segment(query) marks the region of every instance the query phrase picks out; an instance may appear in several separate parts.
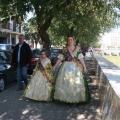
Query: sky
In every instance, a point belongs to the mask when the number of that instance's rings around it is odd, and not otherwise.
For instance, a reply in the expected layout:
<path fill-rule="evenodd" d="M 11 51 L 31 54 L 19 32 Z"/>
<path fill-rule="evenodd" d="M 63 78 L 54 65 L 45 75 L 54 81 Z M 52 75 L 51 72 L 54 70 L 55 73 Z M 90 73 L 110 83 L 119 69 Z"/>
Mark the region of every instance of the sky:
<path fill-rule="evenodd" d="M 112 31 L 110 32 L 116 33 L 120 33 L 120 27 L 118 28 L 116 28 Z"/>
<path fill-rule="evenodd" d="M 27 20 L 34 16 L 33 13 L 34 12 L 31 12 L 27 13 L 27 19 L 24 21 L 27 22 Z"/>
<path fill-rule="evenodd" d="M 33 12 L 29 12 L 28 14 L 27 12 L 27 19 L 31 19 L 29 18 L 33 17 Z"/>
<path fill-rule="evenodd" d="M 105 33 L 103 33 L 105 34 L 101 36 L 101 38 L 100 42 L 103 44 L 107 44 L 111 43 L 111 37 L 112 37 L 119 34 L 120 36 L 120 27 L 118 28 L 116 28 L 109 32 Z"/>

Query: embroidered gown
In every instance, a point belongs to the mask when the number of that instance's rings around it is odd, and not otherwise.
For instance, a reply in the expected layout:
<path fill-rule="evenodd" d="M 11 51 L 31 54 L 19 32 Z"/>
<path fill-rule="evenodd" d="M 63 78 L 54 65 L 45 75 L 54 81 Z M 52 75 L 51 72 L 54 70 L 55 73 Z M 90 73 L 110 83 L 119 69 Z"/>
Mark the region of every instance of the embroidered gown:
<path fill-rule="evenodd" d="M 36 72 L 35 73 L 31 79 L 24 93 L 24 96 L 31 99 L 39 101 L 50 101 L 53 99 L 51 98 L 52 96 L 53 85 L 52 87 L 53 80 L 53 76 L 51 68 L 52 69 L 51 63 L 49 58 L 45 58 L 47 59 L 43 62 L 37 61 L 36 67 L 35 68 Z"/>
<path fill-rule="evenodd" d="M 54 95 L 54 99 L 57 100 L 69 103 L 75 103 L 84 102 L 88 102 L 89 100 L 89 91 L 87 82 L 84 78 L 84 76 L 82 70 L 83 69 L 80 63 L 77 61 L 75 61 L 81 58 L 82 57 L 83 59 L 83 56 L 79 48 L 80 47 L 75 47 L 75 49 L 71 52 L 69 52 L 67 48 L 63 49 L 64 52 L 58 56 L 59 59 L 64 60 L 64 61 L 61 66 L 58 73 L 56 80 L 55 91 Z"/>

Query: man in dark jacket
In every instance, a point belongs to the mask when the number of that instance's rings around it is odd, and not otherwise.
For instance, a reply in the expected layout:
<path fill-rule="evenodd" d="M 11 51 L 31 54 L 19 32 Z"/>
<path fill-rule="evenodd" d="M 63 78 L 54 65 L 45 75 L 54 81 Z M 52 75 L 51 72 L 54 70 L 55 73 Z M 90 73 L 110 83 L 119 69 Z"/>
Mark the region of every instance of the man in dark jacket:
<path fill-rule="evenodd" d="M 23 86 L 22 79 L 27 87 L 28 82 L 27 75 L 27 67 L 30 63 L 32 54 L 31 51 L 30 47 L 24 40 L 24 36 L 22 33 L 20 36 L 19 34 L 18 40 L 19 38 L 19 42 L 15 47 L 13 51 L 12 60 L 12 65 L 14 65 L 17 69 L 17 75 L 18 89 L 16 90 L 20 91 L 18 90 L 23 90 Z"/>

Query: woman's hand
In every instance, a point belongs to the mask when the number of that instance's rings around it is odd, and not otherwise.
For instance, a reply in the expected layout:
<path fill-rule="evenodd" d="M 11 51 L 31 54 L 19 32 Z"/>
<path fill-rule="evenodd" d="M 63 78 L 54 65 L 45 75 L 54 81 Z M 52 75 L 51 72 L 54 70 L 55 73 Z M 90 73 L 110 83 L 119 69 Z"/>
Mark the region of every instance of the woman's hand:
<path fill-rule="evenodd" d="M 35 68 L 34 70 L 33 68 L 33 74 L 32 75 L 34 76 L 36 72 Z"/>
<path fill-rule="evenodd" d="M 53 74 L 55 70 L 55 67 L 53 67 L 52 70 Z"/>
<path fill-rule="evenodd" d="M 56 67 L 60 64 L 62 60 L 60 59 L 59 58 L 54 66 L 53 65 L 52 72 L 54 72 Z"/>
<path fill-rule="evenodd" d="M 87 71 L 85 67 L 84 69 L 84 73 L 87 74 Z"/>
<path fill-rule="evenodd" d="M 86 75 L 87 73 L 87 71 L 85 63 L 83 58 L 80 58 L 80 61 L 84 69 L 83 71 Z"/>

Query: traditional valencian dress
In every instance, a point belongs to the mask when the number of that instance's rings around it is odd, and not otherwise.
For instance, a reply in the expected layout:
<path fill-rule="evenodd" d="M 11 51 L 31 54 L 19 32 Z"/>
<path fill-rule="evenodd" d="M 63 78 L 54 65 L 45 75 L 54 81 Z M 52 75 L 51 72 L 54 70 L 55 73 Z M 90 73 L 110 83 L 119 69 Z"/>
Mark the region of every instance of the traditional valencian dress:
<path fill-rule="evenodd" d="M 31 79 L 26 89 L 25 88 L 24 96 L 31 99 L 39 101 L 51 101 L 53 86 L 52 87 L 53 81 L 53 77 L 52 70 L 51 70 L 52 68 L 51 64 L 50 59 L 46 58 L 47 59 L 43 62 L 39 61 L 41 60 L 37 61 L 37 63 L 35 69 L 36 71 L 32 78 Z"/>
<path fill-rule="evenodd" d="M 59 59 L 64 60 L 64 61 L 61 66 L 58 73 L 56 80 L 55 91 L 54 95 L 54 99 L 57 100 L 69 103 L 73 103 L 88 102 L 89 100 L 89 91 L 87 81 L 83 78 L 85 78 L 83 74 L 83 68 L 82 66 L 77 60 L 81 58 L 82 57 L 83 59 L 83 56 L 81 52 L 79 47 L 77 45 L 74 50 L 71 52 L 66 48 L 63 49 L 63 54 L 60 54 L 58 57 Z"/>

